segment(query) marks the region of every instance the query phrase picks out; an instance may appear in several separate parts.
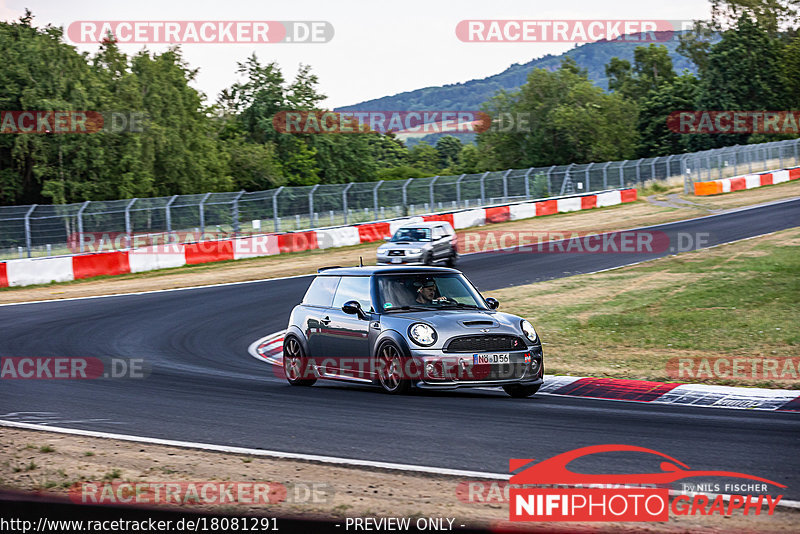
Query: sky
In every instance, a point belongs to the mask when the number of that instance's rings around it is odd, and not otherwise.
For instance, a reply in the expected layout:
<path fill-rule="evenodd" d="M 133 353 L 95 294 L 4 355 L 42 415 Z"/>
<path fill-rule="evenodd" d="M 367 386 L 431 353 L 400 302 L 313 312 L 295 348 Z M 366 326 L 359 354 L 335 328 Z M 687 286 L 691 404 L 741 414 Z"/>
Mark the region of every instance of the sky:
<path fill-rule="evenodd" d="M 513 63 L 524 63 L 549 53 L 559 54 L 575 46 L 568 43 L 466 43 L 456 37 L 455 28 L 459 21 L 468 19 L 561 20 L 573 19 L 632 20 L 677 20 L 708 19 L 710 11 L 708 0 L 619 0 L 610 4 L 589 0 L 534 1 L 514 0 L 402 0 L 389 2 L 377 0 L 227 0 L 223 2 L 198 0 L 140 0 L 122 2 L 118 0 L 0 0 L 0 20 L 11 20 L 22 16 L 26 7 L 33 12 L 35 25 L 67 26 L 74 21 L 218 21 L 329 21 L 336 33 L 328 43 L 302 43 L 228 44 L 191 43 L 182 45 L 185 60 L 200 71 L 193 86 L 204 93 L 208 102 L 213 104 L 219 92 L 237 81 L 236 65 L 254 52 L 263 63 L 276 61 L 286 77 L 293 78 L 300 64 L 308 64 L 319 79 L 319 90 L 328 97 L 321 105 L 334 108 L 424 87 L 457 83 L 500 73 Z M 131 54 L 141 49 L 141 44 L 120 45 L 124 52 Z M 77 44 L 78 50 L 95 52 L 97 45 Z M 147 49 L 161 52 L 168 46 L 149 44 Z"/>

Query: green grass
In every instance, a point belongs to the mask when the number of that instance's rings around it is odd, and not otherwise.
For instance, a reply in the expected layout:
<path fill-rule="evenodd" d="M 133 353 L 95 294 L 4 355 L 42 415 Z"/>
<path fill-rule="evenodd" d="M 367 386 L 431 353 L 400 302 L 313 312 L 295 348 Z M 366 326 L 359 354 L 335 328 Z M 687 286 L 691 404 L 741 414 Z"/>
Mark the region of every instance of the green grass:
<path fill-rule="evenodd" d="M 636 267 L 541 284 L 538 291 L 501 290 L 509 296 L 502 301 L 504 310 L 531 318 L 547 345 L 545 351 L 549 372 L 668 380 L 665 368 L 667 359 L 680 355 L 707 356 L 733 355 L 738 356 L 793 357 L 800 356 L 800 252 L 796 243 L 800 236 L 800 230 L 794 229 L 769 236 L 654 261 Z M 745 385 L 800 388 L 800 379 L 794 381 L 750 383 Z M 714 383 L 731 384 L 720 379 Z"/>

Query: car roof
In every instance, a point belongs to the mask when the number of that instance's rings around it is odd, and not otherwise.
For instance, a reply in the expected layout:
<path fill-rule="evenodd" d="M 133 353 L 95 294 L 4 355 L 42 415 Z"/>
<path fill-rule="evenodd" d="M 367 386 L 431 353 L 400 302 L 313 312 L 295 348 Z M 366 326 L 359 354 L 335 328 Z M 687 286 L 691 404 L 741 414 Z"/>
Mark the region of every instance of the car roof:
<path fill-rule="evenodd" d="M 416 266 L 365 266 L 363 267 L 343 267 L 331 268 L 320 271 L 317 276 L 367 276 L 387 274 L 407 274 L 436 273 L 440 274 L 449 273 L 461 273 L 458 270 L 444 267 Z"/>
<path fill-rule="evenodd" d="M 409 223 L 397 228 L 397 230 L 405 228 L 432 228 L 443 224 L 450 225 L 449 221 L 427 221 L 429 222 Z"/>

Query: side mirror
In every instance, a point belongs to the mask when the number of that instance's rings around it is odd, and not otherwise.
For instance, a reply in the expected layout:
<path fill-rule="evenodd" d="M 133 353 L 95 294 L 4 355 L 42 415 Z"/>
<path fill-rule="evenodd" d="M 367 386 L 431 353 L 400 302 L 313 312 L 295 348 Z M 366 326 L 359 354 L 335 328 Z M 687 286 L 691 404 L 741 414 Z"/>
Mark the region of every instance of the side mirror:
<path fill-rule="evenodd" d="M 361 319 L 368 319 L 367 314 L 363 311 L 359 302 L 354 300 L 343 303 L 342 310 L 345 314 L 356 315 Z"/>
<path fill-rule="evenodd" d="M 383 239 L 388 242 L 389 241 L 391 241 L 392 237 L 393 236 L 388 236 Z"/>
<path fill-rule="evenodd" d="M 499 306 L 499 302 L 496 298 L 489 297 L 485 299 L 485 300 L 488 305 L 490 309 L 497 309 Z"/>

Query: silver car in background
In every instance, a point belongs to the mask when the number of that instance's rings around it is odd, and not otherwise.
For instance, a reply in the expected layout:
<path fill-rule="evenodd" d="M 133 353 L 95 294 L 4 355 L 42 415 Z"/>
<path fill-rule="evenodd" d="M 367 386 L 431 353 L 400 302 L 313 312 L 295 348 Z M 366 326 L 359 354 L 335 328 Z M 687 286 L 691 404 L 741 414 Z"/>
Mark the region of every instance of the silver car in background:
<path fill-rule="evenodd" d="M 414 264 L 431 265 L 437 262 L 444 262 L 449 266 L 454 266 L 458 257 L 457 250 L 456 235 L 452 226 L 447 221 L 435 221 L 410 224 L 398 228 L 385 244 L 378 247 L 376 259 L 378 265 L 403 265 Z"/>

